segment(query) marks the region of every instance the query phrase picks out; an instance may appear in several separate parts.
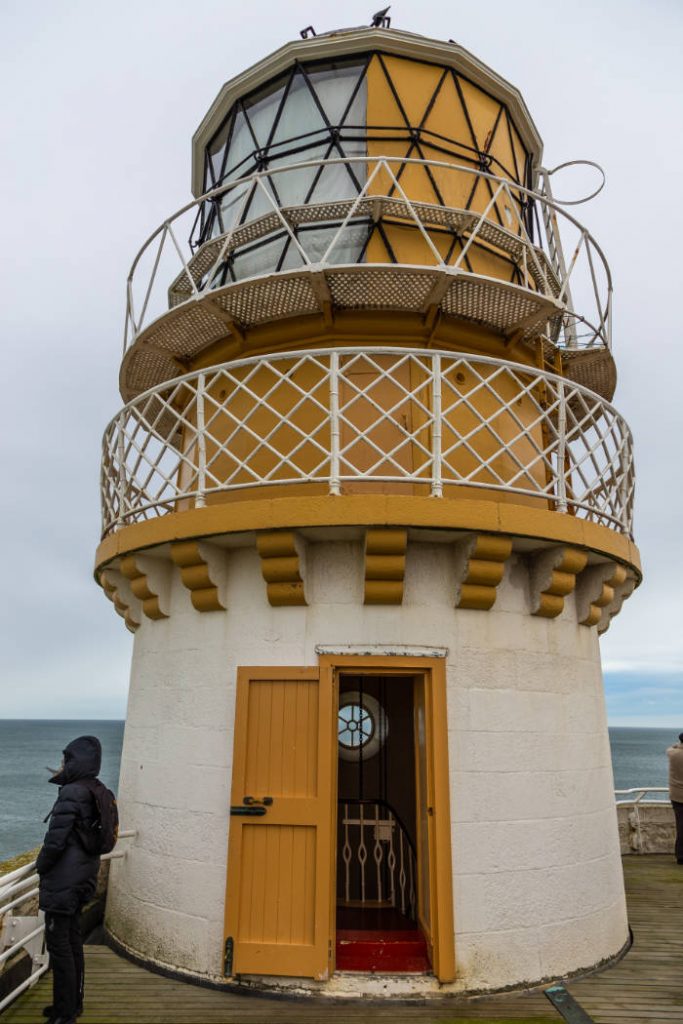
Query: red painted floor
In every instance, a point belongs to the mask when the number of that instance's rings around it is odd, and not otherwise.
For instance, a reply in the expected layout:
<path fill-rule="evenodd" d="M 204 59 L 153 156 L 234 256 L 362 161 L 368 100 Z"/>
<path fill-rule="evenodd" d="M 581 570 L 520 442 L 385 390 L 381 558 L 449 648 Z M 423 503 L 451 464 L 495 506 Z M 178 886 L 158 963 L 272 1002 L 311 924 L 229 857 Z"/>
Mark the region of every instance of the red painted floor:
<path fill-rule="evenodd" d="M 339 907 L 337 916 L 336 969 L 342 971 L 378 972 L 385 973 L 428 973 L 431 969 L 425 939 L 415 924 L 391 908 L 351 908 Z"/>

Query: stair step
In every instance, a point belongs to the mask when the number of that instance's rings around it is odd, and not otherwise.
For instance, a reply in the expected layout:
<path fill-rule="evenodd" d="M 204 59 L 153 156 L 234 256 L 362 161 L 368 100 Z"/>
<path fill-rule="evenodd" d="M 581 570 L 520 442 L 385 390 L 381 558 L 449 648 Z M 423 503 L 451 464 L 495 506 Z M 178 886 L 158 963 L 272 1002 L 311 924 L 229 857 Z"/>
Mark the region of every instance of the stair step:
<path fill-rule="evenodd" d="M 337 931 L 336 954 L 336 970 L 393 973 L 425 973 L 431 970 L 425 939 L 419 931 L 406 929 L 399 931 L 376 931 L 342 930 Z"/>

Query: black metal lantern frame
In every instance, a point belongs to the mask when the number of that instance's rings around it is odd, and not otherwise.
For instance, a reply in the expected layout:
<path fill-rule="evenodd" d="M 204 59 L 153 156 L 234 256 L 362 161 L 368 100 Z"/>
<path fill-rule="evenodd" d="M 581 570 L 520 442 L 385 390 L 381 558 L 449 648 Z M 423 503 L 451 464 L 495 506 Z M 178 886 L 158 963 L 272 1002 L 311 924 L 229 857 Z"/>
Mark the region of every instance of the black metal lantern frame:
<path fill-rule="evenodd" d="M 465 78 L 453 69 L 444 67 L 416 125 L 410 118 L 383 54 L 370 53 L 336 61 L 296 62 L 288 72 L 234 103 L 206 148 L 204 185 L 207 192 L 229 181 L 309 159 L 320 163 L 297 172 L 296 196 L 279 195 L 277 174 L 268 178 L 268 185 L 279 208 L 355 197 L 362 189 L 367 165 L 353 158 L 367 155 L 369 143 L 406 146 L 399 159 L 446 159 L 496 174 L 529 188 L 531 179 L 531 159 L 527 151 L 520 162 L 513 140 L 513 125 L 506 104 L 492 98 L 499 108 L 485 139 L 478 139 L 463 89 Z M 263 213 L 263 192 L 250 185 L 250 195 L 231 193 L 231 209 L 225 210 L 225 196 L 202 203 L 190 237 L 193 251 L 210 238 L 225 234 L 235 224 L 251 220 Z M 266 263 L 276 271 L 287 269 L 296 258 L 285 232 L 264 239 L 231 254 L 216 282 L 222 284 L 245 277 L 244 267 Z M 366 124 L 367 69 L 375 56 L 397 108 L 397 124 Z M 467 138 L 449 138 L 428 128 L 430 113 L 449 78 L 462 111 L 453 113 L 467 128 Z M 372 236 L 379 234 L 390 262 L 398 262 L 384 224 L 356 218 L 348 255 L 351 262 L 363 262 Z M 492 149 L 499 133 L 506 133 L 513 165 L 506 167 Z M 534 234 L 534 212 L 530 203 L 519 195 L 519 208 L 531 238 Z M 481 182 L 493 197 L 491 181 L 474 175 L 464 209 L 470 209 Z M 433 171 L 425 165 L 436 203 L 447 206 Z M 318 225 L 300 225 L 298 231 L 325 231 Z M 519 269 L 510 261 L 510 280 L 519 280 Z M 447 261 L 461 239 L 452 234 Z M 401 162 L 395 177 L 399 182 L 408 165 Z M 492 214 L 502 226 L 502 214 L 494 204 Z M 291 186 L 294 175 L 279 176 Z M 345 162 L 327 166 L 325 161 L 340 159 Z"/>

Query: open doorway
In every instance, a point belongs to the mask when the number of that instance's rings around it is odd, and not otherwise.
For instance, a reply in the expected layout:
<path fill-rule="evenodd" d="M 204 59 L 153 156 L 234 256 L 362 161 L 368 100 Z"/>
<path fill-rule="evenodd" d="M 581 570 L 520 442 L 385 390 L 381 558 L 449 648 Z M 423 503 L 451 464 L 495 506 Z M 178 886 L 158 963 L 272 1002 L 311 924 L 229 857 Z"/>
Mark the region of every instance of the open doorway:
<path fill-rule="evenodd" d="M 441 982 L 453 981 L 455 974 L 445 659 L 438 657 L 343 654 L 321 654 L 319 666 L 243 666 L 238 669 L 234 730 L 233 763 L 223 948 L 226 976 L 257 974 L 326 980 L 335 969 L 432 971 Z M 362 756 L 340 757 L 341 744 L 350 752 L 362 746 Z M 346 888 L 347 859 L 349 864 L 349 892 Z M 363 893 L 361 863 L 366 877 Z"/>
<path fill-rule="evenodd" d="M 422 682 L 411 675 L 339 674 L 338 743 L 338 787 L 336 915 L 336 970 L 426 973 L 432 969 L 428 940 L 429 860 L 426 795 L 426 767 L 421 756 L 425 749 L 423 724 L 420 713 Z"/>

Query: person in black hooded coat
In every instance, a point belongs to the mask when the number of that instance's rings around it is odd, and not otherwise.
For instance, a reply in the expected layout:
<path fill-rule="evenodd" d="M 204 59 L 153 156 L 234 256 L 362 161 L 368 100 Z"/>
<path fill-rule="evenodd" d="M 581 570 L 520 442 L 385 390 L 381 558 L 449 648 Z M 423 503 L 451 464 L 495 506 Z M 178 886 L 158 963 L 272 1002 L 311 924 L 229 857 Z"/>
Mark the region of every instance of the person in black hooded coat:
<path fill-rule="evenodd" d="M 39 906 L 45 912 L 46 944 L 53 973 L 53 1004 L 44 1011 L 53 1024 L 72 1024 L 82 1011 L 84 984 L 83 950 L 79 917 L 82 906 L 94 895 L 100 860 L 99 856 L 87 853 L 78 836 L 78 830 L 91 828 L 97 817 L 97 808 L 92 794 L 82 780 L 97 778 L 101 763 L 101 743 L 95 736 L 82 736 L 71 742 L 63 751 L 63 762 L 58 771 L 49 781 L 59 786 L 59 795 L 49 816 L 50 824 L 36 862 L 36 870 L 40 877 Z"/>

